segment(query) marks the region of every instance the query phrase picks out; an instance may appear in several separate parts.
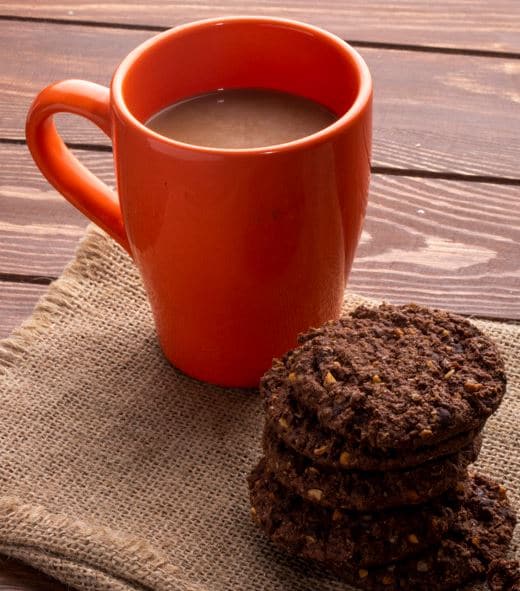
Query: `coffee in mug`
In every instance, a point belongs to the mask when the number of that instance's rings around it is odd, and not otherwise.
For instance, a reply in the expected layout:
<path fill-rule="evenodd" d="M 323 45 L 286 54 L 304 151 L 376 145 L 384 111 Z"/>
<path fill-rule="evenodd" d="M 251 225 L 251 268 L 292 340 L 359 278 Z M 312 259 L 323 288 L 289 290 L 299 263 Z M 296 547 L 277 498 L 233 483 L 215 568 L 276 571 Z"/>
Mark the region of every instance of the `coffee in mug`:
<path fill-rule="evenodd" d="M 217 148 L 242 149 L 271 146 L 286 143 L 315 133 L 333 123 L 338 118 L 323 105 L 303 97 L 289 93 L 268 89 L 235 88 L 216 90 L 179 101 L 155 114 L 146 123 L 147 127 L 162 135 L 184 143 Z"/>

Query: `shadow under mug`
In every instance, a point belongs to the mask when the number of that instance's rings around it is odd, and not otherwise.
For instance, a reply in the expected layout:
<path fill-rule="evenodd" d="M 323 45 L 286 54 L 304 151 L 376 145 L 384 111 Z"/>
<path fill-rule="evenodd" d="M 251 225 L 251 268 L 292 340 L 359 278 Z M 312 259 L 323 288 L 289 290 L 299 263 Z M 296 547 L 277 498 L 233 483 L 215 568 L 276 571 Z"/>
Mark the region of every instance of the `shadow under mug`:
<path fill-rule="evenodd" d="M 372 86 L 369 70 L 357 52 L 340 39 L 318 28 L 289 20 L 258 17 L 231 17 L 196 22 L 172 29 L 147 40 L 125 58 L 115 72 L 110 88 L 79 80 L 67 80 L 50 85 L 36 97 L 27 116 L 26 137 L 32 156 L 46 178 L 73 204 L 124 247 L 138 266 L 150 301 L 162 350 L 171 362 L 192 377 L 226 386 L 255 387 L 273 360 L 295 345 L 297 334 L 339 316 L 346 283 L 365 216 L 370 171 Z M 144 126 L 149 117 L 173 102 L 220 88 L 264 88 L 297 94 L 323 104 L 339 117 L 334 123 L 315 134 L 280 145 L 250 149 L 219 149 L 186 144 L 161 136 Z M 56 132 L 53 115 L 59 112 L 77 113 L 93 122 L 112 139 L 117 183 L 117 195 L 77 161 Z"/>

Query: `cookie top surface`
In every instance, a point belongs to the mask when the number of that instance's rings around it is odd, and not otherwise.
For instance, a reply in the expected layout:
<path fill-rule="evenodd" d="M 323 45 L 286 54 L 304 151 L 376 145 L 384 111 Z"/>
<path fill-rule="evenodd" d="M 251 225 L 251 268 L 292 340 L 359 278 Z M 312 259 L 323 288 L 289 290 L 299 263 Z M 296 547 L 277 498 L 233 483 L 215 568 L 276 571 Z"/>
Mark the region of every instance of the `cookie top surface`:
<path fill-rule="evenodd" d="M 266 429 L 264 436 L 264 456 L 267 467 L 286 488 L 310 501 L 323 506 L 360 511 L 372 511 L 422 503 L 442 494 L 466 478 L 467 466 L 476 459 L 480 450 L 482 437 L 478 437 L 467 447 L 454 454 L 433 460 L 415 467 L 397 471 L 382 471 L 378 472 L 337 470 L 318 467 L 308 458 L 287 447 L 276 434 Z"/>
<path fill-rule="evenodd" d="M 293 554 L 320 561 L 353 562 L 361 566 L 380 565 L 414 555 L 439 542 L 455 520 L 466 492 L 466 488 L 458 493 L 444 495 L 427 504 L 373 513 L 358 513 L 320 507 L 293 494 L 280 484 L 262 460 L 249 477 L 249 484 L 253 519 L 276 545 Z"/>
<path fill-rule="evenodd" d="M 379 450 L 402 450 L 434 445 L 459 433 L 480 428 L 487 417 L 496 410 L 505 392 L 506 380 L 503 363 L 495 345 L 473 325 L 457 315 L 416 305 L 396 306 L 385 304 L 373 309 L 360 306 L 351 315 L 299 336 L 300 346 L 276 361 L 261 381 L 261 390 L 267 407 L 272 396 L 284 389 L 300 404 L 315 413 L 320 424 L 341 435 L 352 445 L 364 445 Z"/>

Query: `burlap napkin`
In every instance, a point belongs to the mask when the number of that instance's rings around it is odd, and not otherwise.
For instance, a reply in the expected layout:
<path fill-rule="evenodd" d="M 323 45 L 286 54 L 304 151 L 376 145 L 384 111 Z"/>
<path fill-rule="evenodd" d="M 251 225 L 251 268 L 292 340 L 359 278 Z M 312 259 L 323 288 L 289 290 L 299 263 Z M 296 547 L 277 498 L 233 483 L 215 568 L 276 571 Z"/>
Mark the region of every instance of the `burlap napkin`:
<path fill-rule="evenodd" d="M 0 552 L 23 560 L 81 590 L 255 591 L 321 591 L 348 588 L 302 560 L 288 558 L 274 549 L 250 523 L 246 475 L 258 457 L 262 415 L 258 395 L 252 391 L 225 390 L 195 381 L 178 372 L 163 357 L 155 339 L 151 315 L 135 267 L 118 246 L 99 231 L 90 229 L 73 262 L 58 281 L 52 285 L 28 322 L 0 347 Z M 507 484 L 515 504 L 520 507 L 519 411 L 520 407 L 520 325 L 478 322 L 500 345 L 508 365 L 509 391 L 499 413 L 488 424 L 480 468 Z M 346 310 L 361 300 L 348 296 Z"/>

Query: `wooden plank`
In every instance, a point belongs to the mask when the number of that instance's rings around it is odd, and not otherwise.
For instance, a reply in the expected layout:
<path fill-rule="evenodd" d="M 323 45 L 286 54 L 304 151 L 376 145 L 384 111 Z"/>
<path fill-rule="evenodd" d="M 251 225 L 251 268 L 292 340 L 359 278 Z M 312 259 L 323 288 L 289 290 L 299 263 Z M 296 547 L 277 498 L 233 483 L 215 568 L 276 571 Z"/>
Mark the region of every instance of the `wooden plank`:
<path fill-rule="evenodd" d="M 0 145 L 0 160 L 3 164 L 0 170 L 0 272 L 7 273 L 49 276 L 58 275 L 72 255 L 87 223 L 87 219 L 71 205 L 48 184 L 34 164 L 26 146 Z M 111 153 L 80 151 L 79 156 L 85 164 L 93 169 L 100 178 L 112 186 L 114 182 L 114 176 Z"/>
<path fill-rule="evenodd" d="M 5 338 L 30 315 L 39 298 L 44 294 L 47 286 L 22 283 L 4 282 L 0 282 L 0 338 Z M 0 591 L 2 588 L 0 583 Z"/>
<path fill-rule="evenodd" d="M 66 586 L 21 562 L 4 557 L 0 557 L 0 591 L 72 591 L 71 587 Z"/>
<path fill-rule="evenodd" d="M 359 249 L 349 285 L 350 289 L 371 296 L 398 302 L 413 300 L 466 313 L 505 318 L 520 318 L 520 192 L 518 187 L 398 176 L 373 175 L 368 211 L 363 240 Z M 34 166 L 24 147 L 2 145 L 0 149 L 0 158 L 3 163 L 0 184 L 0 271 L 20 274 L 41 275 L 57 275 L 70 258 L 86 223 L 80 215 L 49 187 Z M 113 183 L 111 154 L 81 152 L 82 160 L 109 183 Z"/>
<path fill-rule="evenodd" d="M 21 562 L 4 557 L 0 557 L 0 591 L 71 591 L 70 587 L 66 586 Z"/>
<path fill-rule="evenodd" d="M 411 301 L 452 310 L 460 313 L 495 318 L 520 318 L 520 194 L 517 188 L 486 184 L 376 175 L 373 179 L 364 235 L 355 260 L 349 287 L 353 291 L 395 303 L 405 303 Z"/>
<path fill-rule="evenodd" d="M 108 84 L 114 70 L 123 57 L 138 44 L 152 35 L 148 32 L 117 30 L 103 30 L 90 28 L 27 23 L 0 22 L 0 53 L 3 57 L 0 80 L 0 138 L 24 139 L 25 118 L 32 100 L 44 86 L 54 81 L 66 78 L 83 78 L 103 84 Z M 95 126 L 78 117 L 64 115 L 57 118 L 59 128 L 65 132 L 66 139 L 108 145 L 108 138 Z"/>
<path fill-rule="evenodd" d="M 374 142 L 374 165 L 482 175 L 517 177 L 520 157 L 520 138 L 518 132 L 518 105 L 520 98 L 517 81 L 520 70 L 520 61 L 512 60 L 391 50 L 362 49 L 362 53 L 369 63 L 375 83 Z M 133 47 L 150 36 L 149 32 L 31 23 L 4 23 L 0 41 L 0 51 L 4 56 L 2 76 L 0 80 L 0 138 L 22 138 L 25 116 L 32 98 L 43 86 L 56 79 L 68 77 L 79 77 L 106 84 L 120 59 Z M 66 137 L 72 141 L 108 144 L 107 140 L 98 129 L 80 118 L 68 116 L 62 127 L 67 130 Z"/>
<path fill-rule="evenodd" d="M 427 45 L 509 51 L 519 51 L 520 13 L 514 0 L 499 0 L 492 2 L 485 0 L 439 0 L 435 2 L 418 2 L 414 0 L 375 1 L 353 0 L 346 2 L 342 0 L 311 1 L 301 0 L 267 0 L 245 3 L 241 0 L 221 0 L 215 3 L 204 0 L 191 0 L 185 3 L 157 1 L 148 3 L 141 0 L 130 0 L 124 4 L 117 0 L 105 2 L 55 2 L 44 0 L 38 2 L 37 8 L 23 0 L 0 2 L 0 14 L 11 15 L 134 25 L 172 26 L 194 20 L 229 15 L 267 15 L 306 21 L 325 28 L 344 38 L 386 43 Z"/>

